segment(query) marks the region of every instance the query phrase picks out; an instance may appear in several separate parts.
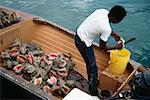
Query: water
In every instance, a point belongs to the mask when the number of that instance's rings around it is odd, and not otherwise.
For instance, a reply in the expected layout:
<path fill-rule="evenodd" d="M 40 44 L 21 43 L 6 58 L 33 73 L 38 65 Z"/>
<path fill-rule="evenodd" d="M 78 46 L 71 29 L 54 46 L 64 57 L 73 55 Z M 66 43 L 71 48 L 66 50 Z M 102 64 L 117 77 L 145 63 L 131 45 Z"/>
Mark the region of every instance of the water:
<path fill-rule="evenodd" d="M 0 0 L 0 5 L 1 5 L 13 8 L 30 13 L 36 15 L 43 17 L 56 23 L 60 25 L 73 31 L 76 31 L 76 29 L 86 17 L 92 13 L 95 9 L 100 8 L 105 8 L 109 9 L 114 5 L 118 4 L 123 5 L 126 9 L 128 13 L 127 17 L 120 23 L 118 24 L 113 25 L 113 28 L 115 32 L 117 32 L 123 37 L 127 40 L 133 37 L 136 37 L 136 40 L 126 45 L 126 49 L 127 47 L 132 53 L 131 58 L 138 62 L 139 62 L 146 66 L 150 66 L 150 26 L 149 28 L 150 22 L 150 0 Z M 109 43 L 114 41 L 112 40 L 114 39 L 110 39 Z"/>

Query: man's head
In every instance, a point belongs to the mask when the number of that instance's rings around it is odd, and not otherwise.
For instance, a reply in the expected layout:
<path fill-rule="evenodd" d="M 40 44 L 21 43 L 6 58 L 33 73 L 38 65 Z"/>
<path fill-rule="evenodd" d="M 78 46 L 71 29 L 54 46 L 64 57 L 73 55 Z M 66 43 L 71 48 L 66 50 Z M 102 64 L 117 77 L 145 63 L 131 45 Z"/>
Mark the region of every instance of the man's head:
<path fill-rule="evenodd" d="M 112 7 L 108 15 L 109 17 L 110 22 L 115 23 L 119 23 L 126 15 L 126 11 L 122 6 L 117 5 L 113 7 Z"/>

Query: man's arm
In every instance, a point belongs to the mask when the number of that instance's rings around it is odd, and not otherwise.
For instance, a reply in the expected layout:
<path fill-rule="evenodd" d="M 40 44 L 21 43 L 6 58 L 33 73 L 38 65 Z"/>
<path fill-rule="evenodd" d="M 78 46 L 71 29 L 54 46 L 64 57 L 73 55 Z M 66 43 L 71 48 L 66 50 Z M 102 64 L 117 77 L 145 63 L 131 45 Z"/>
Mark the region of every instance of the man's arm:
<path fill-rule="evenodd" d="M 116 33 L 112 31 L 111 36 L 114 37 L 115 40 L 118 41 L 122 38 Z"/>
<path fill-rule="evenodd" d="M 106 44 L 108 43 L 106 42 L 101 39 L 100 40 L 99 44 L 100 43 L 99 45 L 100 49 L 104 50 L 105 51 L 115 49 L 114 47 L 108 47 Z"/>
<path fill-rule="evenodd" d="M 113 47 L 110 47 L 106 45 L 108 43 L 106 42 L 101 39 L 100 40 L 99 44 L 100 43 L 99 45 L 100 49 L 104 50 L 104 51 L 117 49 L 121 49 L 123 47 L 122 43 L 117 44 Z"/>

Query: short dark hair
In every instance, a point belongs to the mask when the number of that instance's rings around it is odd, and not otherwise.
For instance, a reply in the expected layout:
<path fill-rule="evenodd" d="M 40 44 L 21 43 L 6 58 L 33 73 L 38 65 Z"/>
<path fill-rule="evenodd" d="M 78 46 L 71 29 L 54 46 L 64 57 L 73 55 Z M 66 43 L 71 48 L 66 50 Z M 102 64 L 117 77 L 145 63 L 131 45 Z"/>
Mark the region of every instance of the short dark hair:
<path fill-rule="evenodd" d="M 126 15 L 126 11 L 123 7 L 119 5 L 114 5 L 116 6 L 112 7 L 109 13 L 109 17 L 110 16 L 114 18 L 119 21 L 121 21 Z"/>

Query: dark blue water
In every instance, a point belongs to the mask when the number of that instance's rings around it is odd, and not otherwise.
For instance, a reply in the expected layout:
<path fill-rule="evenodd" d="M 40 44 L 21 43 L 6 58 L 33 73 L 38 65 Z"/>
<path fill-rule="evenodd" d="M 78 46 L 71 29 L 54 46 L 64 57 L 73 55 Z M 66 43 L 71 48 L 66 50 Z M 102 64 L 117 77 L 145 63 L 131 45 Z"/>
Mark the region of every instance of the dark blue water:
<path fill-rule="evenodd" d="M 87 16 L 92 13 L 95 9 L 100 8 L 105 8 L 109 9 L 113 6 L 117 4 L 122 5 L 125 7 L 128 13 L 127 17 L 120 23 L 113 26 L 114 31 L 118 32 L 119 34 L 127 40 L 133 37 L 136 37 L 136 40 L 126 45 L 126 49 L 127 47 L 132 53 L 132 54 L 131 58 L 145 65 L 146 66 L 150 66 L 150 0 L 0 0 L 0 5 L 11 7 L 19 10 L 43 17 L 56 23 L 60 25 L 73 31 L 76 31 L 76 29 Z M 112 39 L 108 42 L 112 42 L 113 40 Z"/>

